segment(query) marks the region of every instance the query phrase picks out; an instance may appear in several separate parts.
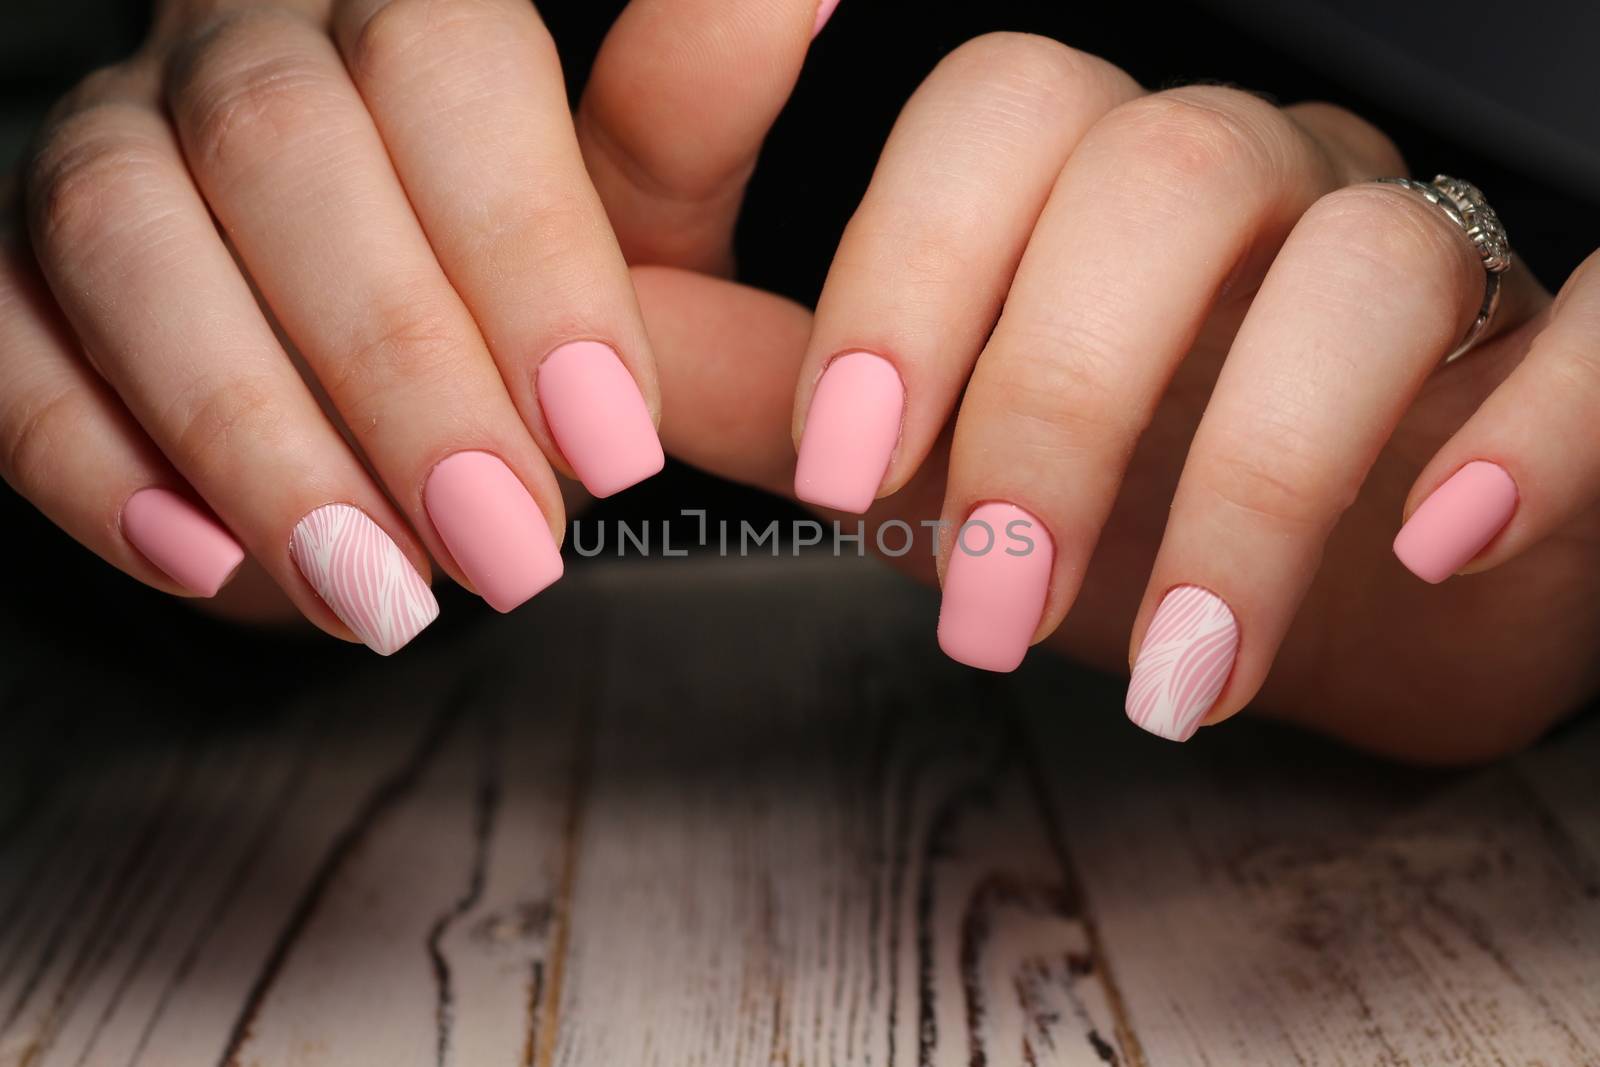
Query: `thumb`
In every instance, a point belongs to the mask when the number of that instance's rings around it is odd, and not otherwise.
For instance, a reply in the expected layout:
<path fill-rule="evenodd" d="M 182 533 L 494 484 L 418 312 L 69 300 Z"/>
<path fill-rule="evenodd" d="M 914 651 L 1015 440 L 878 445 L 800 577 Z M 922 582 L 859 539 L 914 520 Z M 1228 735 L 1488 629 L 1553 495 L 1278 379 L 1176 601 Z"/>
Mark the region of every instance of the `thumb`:
<path fill-rule="evenodd" d="M 674 457 L 716 475 L 792 498 L 795 455 L 789 427 L 797 375 L 810 336 L 811 314 L 805 308 L 770 293 L 688 271 L 641 266 L 633 271 L 634 284 L 657 358 L 663 401 L 661 432 L 664 447 Z"/>
<path fill-rule="evenodd" d="M 586 163 L 629 263 L 667 265 L 726 275 L 733 270 L 732 235 L 744 192 L 764 138 L 793 89 L 811 40 L 839 0 L 632 0 L 603 42 L 578 110 L 577 127 Z"/>

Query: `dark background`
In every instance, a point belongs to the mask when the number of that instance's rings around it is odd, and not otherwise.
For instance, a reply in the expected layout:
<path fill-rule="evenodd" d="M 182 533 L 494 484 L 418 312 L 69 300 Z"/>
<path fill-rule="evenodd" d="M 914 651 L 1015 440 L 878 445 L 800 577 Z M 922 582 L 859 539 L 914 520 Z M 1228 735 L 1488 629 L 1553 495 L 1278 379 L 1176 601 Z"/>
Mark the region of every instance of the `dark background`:
<path fill-rule="evenodd" d="M 1094 5 L 1036 0 L 844 0 L 815 46 L 790 105 L 773 130 L 754 180 L 737 239 L 742 279 L 809 303 L 818 292 L 839 234 L 868 181 L 874 161 L 900 106 L 943 54 L 970 37 L 996 29 L 1036 31 L 1113 60 L 1152 88 L 1203 80 L 1239 85 L 1288 102 L 1323 98 L 1350 107 L 1383 127 L 1400 145 L 1417 177 L 1450 172 L 1482 185 L 1506 222 L 1520 255 L 1552 289 L 1600 242 L 1600 121 L 1592 55 L 1600 40 L 1600 4 L 1585 0 L 1509 3 L 1475 0 L 1433 5 L 1385 0 L 1217 0 Z M 324 639 L 266 638 L 200 619 L 184 606 L 129 581 L 73 544 L 7 491 L 0 490 L 0 527 L 13 542 L 12 560 L 24 559 L 7 596 L 18 613 L 82 651 L 87 670 L 103 659 L 160 661 L 175 650 L 229 672 L 257 663 L 263 693 L 289 682 L 268 669 L 280 640 L 332 667 L 368 654 Z M 149 17 L 149 4 L 95 0 L 0 0 L 0 168 L 17 159 L 43 108 L 87 71 L 131 51 Z M 686 505 L 735 519 L 791 515 L 786 506 L 677 468 L 601 507 L 606 518 L 668 518 Z M 540 7 L 561 49 L 574 97 L 621 0 L 549 0 Z M 462 625 L 483 609 L 475 599 L 440 590 L 446 609 L 438 626 Z"/>

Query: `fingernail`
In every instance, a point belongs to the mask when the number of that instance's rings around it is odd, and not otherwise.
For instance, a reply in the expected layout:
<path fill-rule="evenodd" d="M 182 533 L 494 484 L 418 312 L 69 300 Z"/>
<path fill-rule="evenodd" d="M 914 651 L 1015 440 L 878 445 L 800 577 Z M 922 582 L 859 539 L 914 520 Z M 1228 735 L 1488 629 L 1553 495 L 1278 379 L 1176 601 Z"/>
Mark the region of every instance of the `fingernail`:
<path fill-rule="evenodd" d="M 1222 599 L 1199 586 L 1185 585 L 1169 590 L 1150 623 L 1133 668 L 1126 704 L 1127 716 L 1141 728 L 1169 740 L 1183 741 L 1192 736 L 1221 691 L 1231 671 L 1238 646 L 1238 629 L 1233 613 Z"/>
<path fill-rule="evenodd" d="M 1465 465 L 1426 499 L 1403 526 L 1394 540 L 1393 550 L 1402 563 L 1418 577 L 1430 583 L 1440 583 L 1471 561 L 1504 527 L 1517 507 L 1518 493 L 1515 482 L 1503 468 L 1489 461 L 1474 461 Z"/>
<path fill-rule="evenodd" d="M 821 0 L 817 10 L 812 35 L 814 39 L 827 23 L 838 5 L 839 0 Z"/>
<path fill-rule="evenodd" d="M 905 389 L 893 364 L 869 352 L 853 352 L 833 358 L 816 387 L 802 435 L 796 471 L 795 493 L 802 501 L 851 513 L 865 513 L 876 497 L 899 436 Z"/>
<path fill-rule="evenodd" d="M 424 488 L 424 502 L 430 517 L 457 564 L 483 598 L 498 611 L 509 612 L 563 576 L 562 558 L 544 516 L 519 478 L 497 457 L 481 451 L 462 451 L 445 458 L 432 469 Z"/>
<path fill-rule="evenodd" d="M 161 487 L 148 487 L 133 493 L 124 504 L 120 521 L 123 534 L 138 551 L 186 590 L 200 597 L 213 597 L 244 560 L 244 550 L 226 529 L 205 510 L 178 494 Z"/>
<path fill-rule="evenodd" d="M 345 504 L 328 504 L 311 511 L 295 525 L 290 544 L 291 557 L 324 602 L 364 643 L 381 655 L 390 655 L 408 643 L 438 616 L 438 605 L 427 585 L 389 536 L 358 508 Z"/>
<path fill-rule="evenodd" d="M 537 391 L 542 411 L 559 448 L 588 491 L 596 497 L 607 497 L 662 471 L 665 456 L 648 408 L 636 382 L 613 349 L 599 342 L 582 341 L 565 344 L 550 354 L 537 370 Z"/>
<path fill-rule="evenodd" d="M 939 647 L 949 656 L 962 664 L 998 672 L 1014 671 L 1024 658 L 1039 625 L 1053 562 L 1053 542 L 1044 524 L 1022 508 L 1006 503 L 989 503 L 975 509 L 959 531 L 946 572 L 938 626 Z"/>

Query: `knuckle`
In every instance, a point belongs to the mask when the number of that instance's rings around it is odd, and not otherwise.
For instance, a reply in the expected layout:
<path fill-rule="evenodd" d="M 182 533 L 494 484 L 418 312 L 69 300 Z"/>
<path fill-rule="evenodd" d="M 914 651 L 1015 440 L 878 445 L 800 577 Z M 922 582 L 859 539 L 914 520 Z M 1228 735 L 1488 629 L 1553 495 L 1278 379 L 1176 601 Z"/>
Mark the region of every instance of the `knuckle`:
<path fill-rule="evenodd" d="M 284 136 L 309 127 L 332 98 L 327 79 L 308 47 L 314 39 L 309 27 L 297 18 L 270 10 L 252 8 L 222 16 L 179 47 L 169 71 L 168 94 L 187 148 L 202 167 L 224 166 L 270 153 Z"/>
<path fill-rule="evenodd" d="M 1007 329 L 1003 341 L 1006 353 L 1003 376 L 981 379 L 996 404 L 1024 435 L 1054 451 L 1068 453 L 1126 453 L 1148 422 L 1147 406 L 1130 402 L 1121 384 L 1125 379 L 1118 354 L 1125 350 L 1112 327 L 1089 320 L 1068 322 L 1051 320 Z"/>
<path fill-rule="evenodd" d="M 1020 376 L 995 385 L 991 401 L 1006 414 L 1007 448 L 1029 453 L 1044 464 L 1058 463 L 1067 458 L 1125 456 L 1138 431 L 1125 411 L 1119 410 L 1113 398 L 1094 388 L 1062 390 L 1059 384 L 1069 376 L 1057 370 L 1046 377 Z"/>
<path fill-rule="evenodd" d="M 593 274 L 572 268 L 572 248 L 581 247 L 596 228 L 596 214 L 570 189 L 533 182 L 524 194 L 509 198 L 487 197 L 467 209 L 461 221 L 462 239 L 471 257 L 482 266 L 488 277 L 506 280 L 512 284 L 531 275 L 538 277 L 540 292 L 528 292 L 525 298 L 558 307 L 565 301 L 582 299 L 582 289 L 592 284 Z"/>
<path fill-rule="evenodd" d="M 1600 353 L 1592 344 L 1566 346 L 1551 363 L 1553 394 L 1592 399 L 1600 397 Z M 1600 444 L 1600 440 L 1595 440 L 1594 444 Z"/>
<path fill-rule="evenodd" d="M 1212 87 L 1187 87 L 1142 97 L 1113 110 L 1090 135 L 1090 144 L 1118 159 L 1138 161 L 1134 164 L 1164 191 L 1187 200 L 1234 194 L 1241 189 L 1273 193 L 1288 183 L 1304 138 L 1280 112 L 1265 101 L 1243 91 Z"/>
<path fill-rule="evenodd" d="M 1550 312 L 1553 319 L 1568 317 L 1580 322 L 1590 336 L 1600 335 L 1600 251 L 1596 251 L 1587 257 L 1572 273 L 1561 287 L 1554 300 Z"/>
<path fill-rule="evenodd" d="M 173 165 L 167 154 L 147 137 L 129 128 L 123 105 L 107 103 L 78 111 L 59 122 L 30 162 L 26 186 L 29 212 L 37 239 L 43 247 L 82 247 L 114 226 L 129 220 L 128 204 L 144 203 L 150 190 L 172 178 Z"/>
<path fill-rule="evenodd" d="M 174 443 L 175 452 L 195 467 L 217 469 L 231 465 L 242 441 L 253 451 L 265 446 L 270 449 L 282 447 L 289 436 L 288 417 L 280 398 L 280 392 L 271 381 L 240 377 L 219 388 L 214 382 L 180 394 L 163 421 L 178 428 Z"/>
<path fill-rule="evenodd" d="M 963 239 L 971 228 L 956 219 L 929 218 L 909 231 L 901 233 L 886 246 L 898 251 L 891 268 L 913 283 L 914 291 L 945 294 L 969 275 L 970 257 L 966 250 L 973 246 Z"/>
<path fill-rule="evenodd" d="M 1326 485 L 1307 443 L 1292 433 L 1279 434 L 1270 442 L 1254 439 L 1231 442 L 1226 449 L 1208 457 L 1199 470 L 1201 482 L 1213 496 L 1231 508 L 1272 526 L 1298 529 L 1323 527 L 1347 508 L 1355 495 L 1350 491 L 1339 491 Z"/>
<path fill-rule="evenodd" d="M 398 299 L 393 303 L 373 310 L 373 331 L 356 345 L 342 363 L 329 374 L 325 384 L 353 427 L 379 408 L 398 382 L 436 396 L 449 390 L 462 361 L 464 348 L 462 323 L 456 311 L 436 298 L 423 297 L 410 300 Z"/>
<path fill-rule="evenodd" d="M 1589 403 L 1600 397 L 1600 345 L 1594 340 L 1600 337 L 1600 299 L 1577 300 L 1565 290 L 1552 308 L 1549 324 L 1533 339 L 1528 358 L 1541 360 L 1551 380 L 1547 391 L 1550 395 L 1577 398 Z M 1600 445 L 1600 426 L 1591 435 Z"/>
<path fill-rule="evenodd" d="M 1017 33 L 994 33 L 971 40 L 942 61 L 915 94 L 896 129 L 917 128 L 924 138 L 938 136 L 942 158 L 924 158 L 918 165 L 944 174 L 960 173 L 961 167 L 983 160 L 1014 158 L 1023 145 L 1034 151 L 1054 145 L 1047 158 L 1056 159 L 1048 174 L 1035 174 L 1048 184 L 1069 149 L 1069 131 L 1087 125 L 1089 119 L 1111 104 L 1109 65 L 1047 38 Z"/>
<path fill-rule="evenodd" d="M 1279 259 L 1293 258 L 1305 272 L 1304 299 L 1341 312 L 1408 322 L 1415 336 L 1444 348 L 1457 337 L 1483 295 L 1482 269 L 1469 243 L 1443 213 L 1406 189 L 1368 183 L 1339 189 L 1315 202 L 1296 227 Z"/>
<path fill-rule="evenodd" d="M 981 73 L 1003 72 L 1021 82 L 1061 85 L 1065 82 L 1081 82 L 1101 60 L 1047 37 L 1023 32 L 995 31 L 969 40 L 952 51 L 945 62 L 953 67 Z"/>
<path fill-rule="evenodd" d="M 496 0 L 386 0 L 362 22 L 348 38 L 347 54 L 351 68 L 360 77 L 384 78 L 415 69 L 435 57 L 471 57 L 475 65 L 503 54 L 509 39 L 524 43 L 507 8 Z"/>
<path fill-rule="evenodd" d="M 1358 181 L 1371 175 L 1402 174 L 1409 170 L 1398 147 L 1384 132 L 1371 122 L 1345 107 L 1324 101 L 1307 101 L 1289 106 L 1284 113 L 1302 128 L 1310 130 L 1313 142 L 1323 145 L 1330 169 L 1343 174 L 1346 181 Z"/>
<path fill-rule="evenodd" d="M 1322 254 L 1349 261 L 1387 282 L 1400 282 L 1403 278 L 1456 280 L 1458 264 L 1465 262 L 1462 237 L 1452 232 L 1453 226 L 1438 210 L 1403 189 L 1367 184 L 1348 186 L 1323 196 L 1307 211 L 1300 226 Z"/>
<path fill-rule="evenodd" d="M 947 315 L 946 303 L 952 290 L 962 291 L 971 286 L 971 247 L 984 236 L 983 219 L 957 205 L 943 203 L 918 205 L 916 201 L 880 204 L 880 211 L 859 214 L 838 254 L 838 268 L 870 276 L 886 291 L 897 292 L 901 311 L 934 321 Z"/>
<path fill-rule="evenodd" d="M 1058 121 L 1061 115 L 1084 104 L 1085 99 L 1103 99 L 1109 107 L 1116 87 L 1132 85 L 1129 78 L 1107 61 L 1047 37 L 1026 33 L 1001 31 L 985 34 L 964 43 L 943 59 L 930 80 L 947 77 L 976 87 L 967 97 L 983 101 L 1015 117 Z"/>
<path fill-rule="evenodd" d="M 31 498 L 55 481 L 59 455 L 82 436 L 81 430 L 89 413 L 80 393 L 68 384 L 62 383 L 37 394 L 6 413 L 3 458 L 5 479 L 23 496 Z"/>

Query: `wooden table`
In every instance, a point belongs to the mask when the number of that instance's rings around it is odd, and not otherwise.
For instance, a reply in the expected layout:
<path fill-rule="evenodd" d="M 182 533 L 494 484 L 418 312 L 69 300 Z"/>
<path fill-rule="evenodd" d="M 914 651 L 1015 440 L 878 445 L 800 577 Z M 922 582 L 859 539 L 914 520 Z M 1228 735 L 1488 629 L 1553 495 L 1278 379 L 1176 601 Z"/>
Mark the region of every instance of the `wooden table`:
<path fill-rule="evenodd" d="M 866 562 L 666 561 L 583 569 L 519 614 L 428 639 L 392 661 L 376 661 L 271 716 L 130 732 L 146 681 L 126 677 L 114 702 L 34 647 L 20 673 L 56 672 L 47 688 L 16 686 L 0 734 L 0 1066 L 519 1065 L 618 1067 L 901 1065 L 1596 1065 L 1600 1052 L 1600 722 L 1589 716 L 1516 761 L 1473 773 L 1424 773 L 1382 765 L 1265 723 L 1235 722 L 1179 747 L 1145 737 L 1122 720 L 1120 685 L 1038 657 L 1016 676 L 989 678 L 942 661 L 932 641 L 933 598 Z"/>

